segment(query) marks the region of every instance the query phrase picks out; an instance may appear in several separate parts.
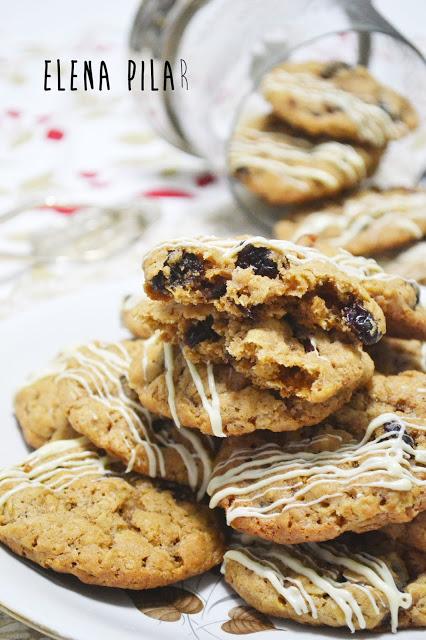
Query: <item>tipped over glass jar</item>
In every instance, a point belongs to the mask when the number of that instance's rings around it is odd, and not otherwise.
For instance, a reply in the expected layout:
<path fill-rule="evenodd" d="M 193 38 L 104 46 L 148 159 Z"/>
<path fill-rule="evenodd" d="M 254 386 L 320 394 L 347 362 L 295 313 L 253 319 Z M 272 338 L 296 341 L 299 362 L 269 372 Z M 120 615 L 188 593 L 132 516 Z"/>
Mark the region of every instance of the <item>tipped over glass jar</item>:
<path fill-rule="evenodd" d="M 281 63 L 313 61 L 333 64 L 337 61 L 351 67 L 364 65 L 375 79 L 396 91 L 415 107 L 419 120 L 415 132 L 391 143 L 383 157 L 375 177 L 378 184 L 415 184 L 425 169 L 425 144 L 420 135 L 426 104 L 426 71 L 424 58 L 418 49 L 391 25 L 373 6 L 369 0 L 173 0 L 143 0 L 134 21 L 129 42 L 134 60 L 153 61 L 154 68 L 163 69 L 166 61 L 176 78 L 181 77 L 183 68 L 188 85 L 183 82 L 173 89 L 139 92 L 140 102 L 154 128 L 168 141 L 187 152 L 205 158 L 215 170 L 229 173 L 229 143 L 241 121 L 265 112 L 265 101 L 260 90 L 266 74 Z M 231 179 L 231 184 L 239 200 L 252 209 L 254 203 L 241 191 L 239 182 Z M 395 121 L 389 106 L 383 103 L 379 106 Z M 256 200 L 256 211 L 264 206 Z M 367 118 L 363 125 L 366 130 L 369 126 Z"/>

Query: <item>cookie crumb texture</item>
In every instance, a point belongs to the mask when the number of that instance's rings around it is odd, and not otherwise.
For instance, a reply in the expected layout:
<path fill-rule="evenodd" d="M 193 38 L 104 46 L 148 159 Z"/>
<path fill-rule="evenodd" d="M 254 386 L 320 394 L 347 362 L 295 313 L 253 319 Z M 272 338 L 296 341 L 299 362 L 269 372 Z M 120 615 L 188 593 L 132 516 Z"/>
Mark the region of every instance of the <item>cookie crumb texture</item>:
<path fill-rule="evenodd" d="M 5 491 L 14 486 L 14 480 L 4 483 L 0 495 L 0 540 L 14 552 L 33 561 L 42 566 L 60 572 L 73 574 L 85 583 L 132 589 L 145 589 L 169 584 L 206 571 L 221 561 L 223 552 L 223 539 L 215 514 L 206 507 L 175 498 L 170 491 L 164 490 L 145 479 L 126 479 L 119 477 L 79 477 L 60 490 L 30 483 L 2 501 Z M 68 475 L 63 468 L 58 470 L 59 481 Z M 31 467 L 25 463 L 21 468 L 31 474 Z"/>
<path fill-rule="evenodd" d="M 126 341 L 114 343 L 93 342 L 67 352 L 56 358 L 57 371 L 34 381 L 19 391 L 15 399 L 15 412 L 27 441 L 35 447 L 59 437 L 74 437 L 78 434 L 84 435 L 96 446 L 124 463 L 129 471 L 135 471 L 154 478 L 161 478 L 189 486 L 201 498 L 204 493 L 211 467 L 213 448 L 209 442 L 201 436 L 176 427 L 171 421 L 152 414 L 140 404 L 136 395 L 129 387 L 128 377 L 131 358 L 141 360 L 144 352 L 144 344 L 142 340 Z"/>
<path fill-rule="evenodd" d="M 144 257 L 145 290 L 152 299 L 190 305 L 209 305 L 219 312 L 239 318 L 260 319 L 266 317 L 281 318 L 289 314 L 297 324 L 347 333 L 366 345 L 377 343 L 384 333 L 396 338 L 426 340 L 426 309 L 419 304 L 419 287 L 416 282 L 385 272 L 375 260 L 356 256 L 323 243 L 303 245 L 284 240 L 270 240 L 260 237 L 222 239 L 213 237 L 180 238 L 155 247 Z M 193 272 L 189 266 L 196 259 L 197 268 Z M 211 297 L 211 289 L 215 287 L 215 296 Z M 189 254 L 193 257 L 188 264 L 187 258 Z M 266 272 L 270 275 L 258 275 Z"/>
<path fill-rule="evenodd" d="M 64 407 L 59 396 L 57 387 L 54 383 L 52 376 L 46 376 L 24 387 L 18 391 L 14 400 L 15 413 L 26 442 L 33 448 L 38 448 L 51 441 L 78 437 L 73 429 L 68 421 Z"/>
<path fill-rule="evenodd" d="M 349 400 L 354 389 L 353 384 L 343 385 L 333 394 L 328 393 L 327 399 L 315 402 L 293 395 L 287 398 L 280 396 L 276 390 L 257 387 L 246 377 L 227 364 L 193 364 L 179 348 L 158 341 L 147 348 L 147 367 L 143 367 L 140 359 L 134 359 L 130 369 L 130 385 L 136 391 L 143 405 L 151 410 L 179 421 L 184 426 L 197 429 L 204 433 L 219 436 L 238 436 L 260 429 L 276 431 L 289 431 L 299 429 L 305 425 L 316 424 L 338 409 Z M 371 367 L 367 366 L 358 383 L 366 382 L 371 374 Z M 170 362 L 165 361 L 164 348 L 170 352 Z"/>
<path fill-rule="evenodd" d="M 374 262 L 352 256 L 344 252 L 334 252 L 327 255 L 315 249 L 288 242 L 255 237 L 230 240 L 211 238 L 180 239 L 155 247 L 144 259 L 145 289 L 150 298 L 164 301 L 169 300 L 188 305 L 209 304 L 219 312 L 241 318 L 283 317 L 288 313 L 302 325 L 348 333 L 365 344 L 372 344 L 378 341 L 386 329 L 382 310 L 367 289 L 366 281 L 378 297 L 383 291 L 382 269 Z M 212 288 L 216 292 L 212 298 Z"/>
<path fill-rule="evenodd" d="M 358 342 L 349 340 L 345 342 L 321 329 L 308 329 L 297 325 L 291 318 L 285 319 L 268 318 L 261 320 L 246 318 L 230 318 L 204 305 L 180 305 L 176 303 L 148 300 L 139 304 L 133 315 L 133 327 L 138 317 L 141 328 L 151 327 L 152 334 L 159 330 L 163 341 L 182 346 L 184 357 L 202 367 L 205 362 L 226 365 L 242 375 L 255 386 L 276 391 L 284 398 L 294 396 L 316 403 L 330 399 L 344 388 L 353 389 L 366 382 L 373 372 L 372 362 Z"/>

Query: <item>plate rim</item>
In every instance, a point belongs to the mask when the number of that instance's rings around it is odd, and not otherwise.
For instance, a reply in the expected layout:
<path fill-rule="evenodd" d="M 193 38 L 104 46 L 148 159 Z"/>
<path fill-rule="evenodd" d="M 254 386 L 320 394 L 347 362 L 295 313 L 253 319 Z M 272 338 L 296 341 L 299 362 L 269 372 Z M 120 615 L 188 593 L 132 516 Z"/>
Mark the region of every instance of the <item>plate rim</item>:
<path fill-rule="evenodd" d="M 59 635 L 51 629 L 42 625 L 40 625 L 32 620 L 25 617 L 6 606 L 0 600 L 0 611 L 14 620 L 36 631 L 49 637 L 53 640 L 76 640 L 70 636 Z"/>

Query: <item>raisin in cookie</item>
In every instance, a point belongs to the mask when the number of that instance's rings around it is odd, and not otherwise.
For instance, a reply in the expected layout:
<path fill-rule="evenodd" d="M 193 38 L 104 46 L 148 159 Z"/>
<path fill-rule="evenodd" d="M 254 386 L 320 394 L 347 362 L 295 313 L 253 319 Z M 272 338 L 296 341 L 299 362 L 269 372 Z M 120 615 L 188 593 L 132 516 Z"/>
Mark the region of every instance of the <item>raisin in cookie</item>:
<path fill-rule="evenodd" d="M 313 236 L 332 245 L 346 249 L 354 255 L 376 256 L 388 251 L 393 251 L 417 241 L 426 235 L 426 191 L 421 188 L 414 189 L 395 188 L 386 190 L 369 189 L 358 193 L 338 203 L 328 203 L 321 207 L 295 213 L 275 225 L 275 234 L 277 238 L 299 242 L 303 241 L 304 236 Z"/>
<path fill-rule="evenodd" d="M 203 305 L 182 305 L 172 302 L 145 300 L 137 305 L 132 314 L 134 327 L 138 317 L 141 328 L 151 327 L 152 332 L 159 331 L 164 341 L 182 345 L 186 356 L 195 364 L 202 364 L 207 361 L 216 364 L 228 364 L 258 387 L 275 390 L 283 397 L 295 396 L 314 403 L 323 402 L 340 392 L 343 387 L 353 389 L 364 383 L 373 373 L 373 363 L 357 341 L 343 341 L 337 336 L 318 329 L 309 331 L 288 319 L 265 318 L 259 321 L 250 318 L 238 319 L 221 314 L 210 307 L 210 313 L 203 309 Z"/>
<path fill-rule="evenodd" d="M 292 370 L 287 374 L 291 386 L 286 394 L 281 395 L 277 389 L 263 388 L 252 383 L 249 377 L 242 374 L 229 363 L 214 364 L 210 361 L 194 363 L 180 346 L 163 342 L 158 335 L 146 343 L 146 352 L 143 358 L 134 358 L 130 369 L 129 382 L 143 405 L 152 411 L 173 419 L 176 424 L 197 429 L 204 433 L 221 437 L 249 433 L 256 430 L 265 429 L 278 432 L 296 430 L 306 425 L 316 424 L 344 405 L 348 401 L 354 390 L 354 386 L 364 386 L 371 375 L 371 364 L 362 358 L 356 365 L 359 369 L 355 377 L 348 373 L 348 383 L 330 387 L 328 380 L 319 381 L 318 390 L 301 374 L 298 379 Z M 312 401 L 314 395 L 317 401 Z"/>
<path fill-rule="evenodd" d="M 420 290 L 416 283 L 387 273 L 372 259 L 368 259 L 325 245 L 320 247 L 302 246 L 283 240 L 270 240 L 260 237 L 221 239 L 213 237 L 176 239 L 153 248 L 146 256 L 144 262 L 145 290 L 152 299 L 169 300 L 189 305 L 210 304 L 218 311 L 238 317 L 283 317 L 289 313 L 299 323 L 308 327 L 316 326 L 326 330 L 336 329 L 351 334 L 367 345 L 377 343 L 385 330 L 384 314 L 386 318 L 386 331 L 393 337 L 426 340 L 426 310 L 419 304 Z"/>
<path fill-rule="evenodd" d="M 366 536 L 360 536 L 354 549 L 353 541 L 344 540 L 331 543 L 288 545 L 267 544 L 253 539 L 237 538 L 224 557 L 223 571 L 226 581 L 245 602 L 267 615 L 275 616 L 314 626 L 347 627 L 353 632 L 357 630 L 396 631 L 398 627 L 421 627 L 426 625 L 426 575 L 424 567 L 407 567 L 404 553 L 387 550 L 379 552 Z"/>
<path fill-rule="evenodd" d="M 171 421 L 152 414 L 141 405 L 136 395 L 129 388 L 128 377 L 131 358 L 143 359 L 143 342 L 139 340 L 114 343 L 92 343 L 64 353 L 55 362 L 57 372 L 35 381 L 18 393 L 15 402 L 16 415 L 26 434 L 33 432 L 40 416 L 48 415 L 53 423 L 57 419 L 59 425 L 68 424 L 73 431 L 86 436 L 98 447 L 124 462 L 128 469 L 154 477 L 160 477 L 179 483 L 188 485 L 202 497 L 210 474 L 213 447 L 207 439 L 185 429 L 178 430 Z"/>
<path fill-rule="evenodd" d="M 108 472 L 109 461 L 95 452 L 85 438 L 74 440 L 58 441 L 45 445 L 29 456 L 19 465 L 0 470 L 0 541 L 16 553 L 54 571 L 73 574 L 85 583 L 130 589 L 143 589 L 166 585 L 203 572 L 221 562 L 223 550 L 223 539 L 216 516 L 205 507 L 176 497 L 150 480 Z"/>
<path fill-rule="evenodd" d="M 348 275 L 352 273 L 352 277 L 358 279 L 370 296 L 379 304 L 386 318 L 386 331 L 388 335 L 398 338 L 426 340 L 426 310 L 421 301 L 421 289 L 416 281 L 385 271 L 374 259 L 355 256 L 344 250 L 338 250 L 327 243 L 305 235 L 306 246 L 316 248 L 333 261 Z"/>
<path fill-rule="evenodd" d="M 345 252 L 326 255 L 315 248 L 297 245 L 286 241 L 270 240 L 260 237 L 249 237 L 245 239 L 224 239 L 208 238 L 179 239 L 162 244 L 150 251 L 144 259 L 145 289 L 150 298 L 192 305 L 209 303 L 218 311 L 236 317 L 283 317 L 289 313 L 298 323 L 327 330 L 336 329 L 354 336 L 365 344 L 372 344 L 378 341 L 385 331 L 383 312 L 360 280 L 368 275 L 368 285 L 372 286 L 374 277 L 381 278 L 382 271 L 374 261 L 356 258 Z"/>
<path fill-rule="evenodd" d="M 271 104 L 276 114 L 285 121 L 311 135 L 326 135 L 381 147 L 388 141 L 399 138 L 417 126 L 418 118 L 414 108 L 407 99 L 388 87 L 381 84 L 362 66 L 352 67 L 343 62 L 315 62 L 287 63 L 273 69 L 263 79 L 261 89 L 264 96 Z"/>
<path fill-rule="evenodd" d="M 360 425 L 355 425 L 353 434 L 336 420 L 336 426 L 322 425 L 291 434 L 255 434 L 241 438 L 227 439 L 222 445 L 208 489 L 212 507 L 221 506 L 225 510 L 228 524 L 240 531 L 282 544 L 292 544 L 330 540 L 348 531 L 363 532 L 377 529 L 390 523 L 410 521 L 426 507 L 426 419 L 398 413 L 387 412 L 378 415 L 362 429 Z"/>
<path fill-rule="evenodd" d="M 375 171 L 382 153 L 381 149 L 361 147 L 328 139 L 322 140 L 311 140 L 267 117 L 246 124 L 238 128 L 230 144 L 228 159 L 230 173 L 248 189 L 271 205 L 283 205 L 297 203 L 303 203 L 323 197 L 333 196 L 358 185 Z"/>
<path fill-rule="evenodd" d="M 350 401 L 333 414 L 329 421 L 354 434 L 363 434 L 370 421 L 377 418 L 380 414 L 398 412 L 408 417 L 426 419 L 426 373 L 419 371 L 404 371 L 396 375 L 384 375 L 376 373 L 364 388 L 360 389 L 353 394 Z"/>

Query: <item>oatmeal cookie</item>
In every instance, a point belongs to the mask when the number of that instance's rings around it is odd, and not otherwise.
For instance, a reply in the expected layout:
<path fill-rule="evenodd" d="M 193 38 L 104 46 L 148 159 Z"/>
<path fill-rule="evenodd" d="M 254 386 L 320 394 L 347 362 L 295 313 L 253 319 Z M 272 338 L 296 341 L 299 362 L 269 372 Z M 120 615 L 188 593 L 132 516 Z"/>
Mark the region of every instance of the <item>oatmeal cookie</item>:
<path fill-rule="evenodd" d="M 202 573 L 220 562 L 223 554 L 223 537 L 216 516 L 206 507 L 176 496 L 147 479 L 109 472 L 110 461 L 97 454 L 85 438 L 74 440 L 60 440 L 45 445 L 26 458 L 21 464 L 0 471 L 0 541 L 16 553 L 46 568 L 76 576 L 84 583 L 130 589 L 143 589 L 166 585 Z"/>
<path fill-rule="evenodd" d="M 238 319 L 221 314 L 211 308 L 205 310 L 203 305 L 181 305 L 177 303 L 145 300 L 132 311 L 133 326 L 140 335 L 137 318 L 141 327 L 150 328 L 152 333 L 159 330 L 164 341 L 182 345 L 186 356 L 195 364 L 209 362 L 216 364 L 228 364 L 258 387 L 275 390 L 283 397 L 297 396 L 314 403 L 323 402 L 339 392 L 344 387 L 353 389 L 364 383 L 373 373 L 373 363 L 357 341 L 343 341 L 341 337 L 320 329 L 308 330 L 302 326 L 298 326 L 290 319 L 265 318 L 259 321 L 248 318 Z"/>
<path fill-rule="evenodd" d="M 368 536 L 360 536 L 356 548 L 344 541 L 329 543 L 291 545 L 266 544 L 255 540 L 237 539 L 224 556 L 223 572 L 227 583 L 250 605 L 267 615 L 275 616 L 314 626 L 346 627 L 352 630 L 382 630 L 410 627 L 421 627 L 426 625 L 426 573 L 417 567 L 411 570 L 406 565 L 405 554 L 387 550 L 379 554 L 376 547 L 369 541 Z"/>
<path fill-rule="evenodd" d="M 366 426 L 352 424 L 352 431 L 336 418 L 336 426 L 324 424 L 291 434 L 256 434 L 224 440 L 208 489 L 212 507 L 221 506 L 225 510 L 228 524 L 239 531 L 281 544 L 294 544 L 329 540 L 349 531 L 360 533 L 377 529 L 388 524 L 411 521 L 420 512 L 426 509 L 426 419 L 388 410 L 374 417 Z"/>
<path fill-rule="evenodd" d="M 238 128 L 230 144 L 228 158 L 229 170 L 232 176 L 252 192 L 271 205 L 281 205 L 303 203 L 325 197 L 334 196 L 357 186 L 367 177 L 374 174 L 384 149 L 362 147 L 329 139 L 312 140 L 278 122 L 272 118 L 266 117 L 251 122 Z"/>
<path fill-rule="evenodd" d="M 354 336 L 365 344 L 372 344 L 378 341 L 385 331 L 384 313 L 364 287 L 364 280 L 374 289 L 375 278 L 382 282 L 382 271 L 375 262 L 352 256 L 344 251 L 327 255 L 314 248 L 288 242 L 255 237 L 223 239 L 208 237 L 207 238 L 179 239 L 161 244 L 150 251 L 144 259 L 145 290 L 152 299 L 169 300 L 189 305 L 210 304 L 217 310 L 230 316 L 256 318 L 293 316 L 295 321 L 303 325 L 329 330 L 336 329 Z"/>
<path fill-rule="evenodd" d="M 211 304 L 217 311 L 238 317 L 283 317 L 288 314 L 298 323 L 310 327 L 316 326 L 326 330 L 336 329 L 350 334 L 367 345 L 376 344 L 386 330 L 389 336 L 426 340 L 426 311 L 420 304 L 420 291 L 417 283 L 387 273 L 373 260 L 351 254 L 322 244 L 321 248 L 297 245 L 286 240 L 271 240 L 255 237 L 221 239 L 213 237 L 182 238 L 160 244 L 147 254 L 144 261 L 145 289 L 149 297 L 165 301 L 171 300 L 188 305 Z"/>
<path fill-rule="evenodd" d="M 391 256 L 383 256 L 379 258 L 380 263 L 390 274 L 394 274 L 406 278 L 416 280 L 419 284 L 426 285 L 426 242 L 418 242 L 409 248 Z"/>
<path fill-rule="evenodd" d="M 132 335 L 139 338 L 146 338 L 150 336 L 152 332 L 148 327 L 143 326 L 137 313 L 140 306 L 149 300 L 143 290 L 142 292 L 135 294 L 126 296 L 123 301 L 120 312 L 120 316 L 122 325 L 129 330 Z"/>
<path fill-rule="evenodd" d="M 348 401 L 353 392 L 353 381 L 336 389 L 327 388 L 327 380 L 320 396 L 327 399 L 313 402 L 308 399 L 314 393 L 307 388 L 292 389 L 292 395 L 282 397 L 277 390 L 258 387 L 229 364 L 194 363 L 180 347 L 164 342 L 158 337 L 152 340 L 146 342 L 147 348 L 145 358 L 133 358 L 129 378 L 130 386 L 135 390 L 142 404 L 152 411 L 173 418 L 176 424 L 197 429 L 204 433 L 221 437 L 249 433 L 255 430 L 289 431 L 320 422 Z M 363 367 L 355 385 L 363 386 L 371 375 L 370 362 L 362 375 Z"/>
<path fill-rule="evenodd" d="M 376 373 L 364 388 L 360 389 L 353 394 L 350 401 L 329 418 L 331 422 L 355 434 L 363 434 L 369 422 L 381 414 L 397 412 L 409 417 L 426 419 L 426 373 L 419 371 L 404 371 L 396 375 L 384 375 Z"/>
<path fill-rule="evenodd" d="M 380 342 L 368 348 L 368 353 L 373 358 L 376 372 L 388 375 L 394 375 L 410 370 L 426 372 L 426 343 L 416 340 L 404 340 L 385 336 Z"/>
<path fill-rule="evenodd" d="M 22 431 L 25 440 L 32 448 L 38 448 L 51 441 L 79 437 L 71 426 L 57 391 L 57 387 L 53 375 L 44 375 L 40 378 L 35 379 L 20 389 L 15 396 L 14 403 L 15 414 Z"/>
<path fill-rule="evenodd" d="M 395 541 L 414 548 L 422 552 L 426 552 L 426 511 L 422 511 L 413 521 L 407 523 L 390 525 L 379 530 L 385 535 Z"/>
<path fill-rule="evenodd" d="M 276 238 L 302 243 L 304 236 L 313 236 L 330 244 L 347 250 L 354 255 L 379 256 L 385 252 L 394 251 L 422 239 L 426 234 L 426 190 L 420 187 L 415 189 L 395 188 L 385 190 L 371 189 L 362 191 L 337 203 L 330 202 L 321 207 L 306 209 L 291 215 L 277 223 L 275 227 Z"/>
<path fill-rule="evenodd" d="M 189 486 L 203 496 L 211 468 L 213 446 L 208 439 L 185 429 L 177 429 L 172 421 L 150 413 L 139 401 L 136 395 L 129 387 L 128 377 L 131 358 L 142 360 L 144 352 L 143 340 L 112 343 L 92 343 L 61 354 L 55 364 L 56 372 L 36 381 L 18 393 L 15 403 L 16 416 L 27 432 L 33 433 L 40 417 L 47 416 L 51 423 L 58 419 L 58 425 L 67 424 L 75 432 L 84 435 L 99 448 L 122 461 L 128 469 L 153 477 L 160 477 Z"/>
<path fill-rule="evenodd" d="M 388 87 L 378 82 L 365 67 L 359 65 L 354 67 L 340 61 L 314 62 L 286 63 L 271 70 L 263 79 L 261 90 L 264 96 L 271 104 L 275 113 L 287 123 L 302 130 L 310 136 L 327 135 L 340 139 L 348 140 L 380 147 L 390 140 L 400 138 L 418 125 L 418 118 L 414 108 L 407 99 Z"/>
<path fill-rule="evenodd" d="M 385 271 L 374 259 L 355 256 L 343 250 L 338 250 L 327 243 L 310 236 L 303 239 L 309 247 L 318 249 L 329 258 L 337 262 L 340 268 L 348 273 L 352 271 L 353 277 L 358 279 L 373 299 L 379 304 L 386 318 L 386 331 L 389 336 L 396 338 L 426 340 L 426 310 L 421 300 L 421 288 L 416 281 Z"/>

